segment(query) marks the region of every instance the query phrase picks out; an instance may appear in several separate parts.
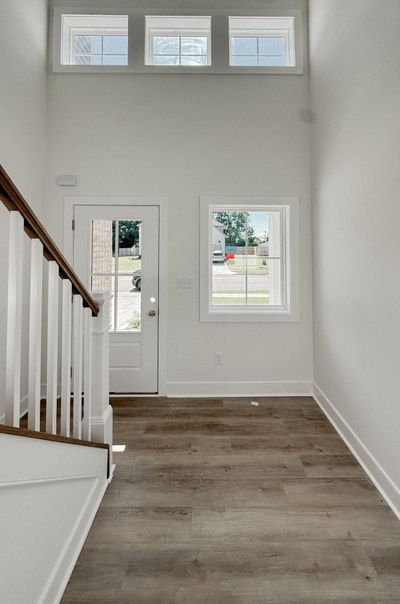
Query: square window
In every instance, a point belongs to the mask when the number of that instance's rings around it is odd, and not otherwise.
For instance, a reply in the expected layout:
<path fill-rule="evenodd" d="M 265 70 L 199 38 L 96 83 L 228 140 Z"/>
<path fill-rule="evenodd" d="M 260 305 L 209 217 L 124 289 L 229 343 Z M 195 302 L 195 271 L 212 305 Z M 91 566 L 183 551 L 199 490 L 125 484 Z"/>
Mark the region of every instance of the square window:
<path fill-rule="evenodd" d="M 62 14 L 61 19 L 61 65 L 128 65 L 128 15 L 82 15 Z"/>
<path fill-rule="evenodd" d="M 295 17 L 251 16 L 253 17 L 229 17 L 230 59 L 230 66 L 265 67 L 296 67 L 295 34 Z"/>
<path fill-rule="evenodd" d="M 189 16 L 185 17 L 179 16 L 146 16 L 146 65 L 166 65 L 202 67 L 211 64 L 211 17 Z"/>
<path fill-rule="evenodd" d="M 200 301 L 201 321 L 245 322 L 252 321 L 297 321 L 298 313 L 297 304 L 298 296 L 293 252 L 297 253 L 297 200 L 292 199 L 246 198 L 201 198 Z"/>

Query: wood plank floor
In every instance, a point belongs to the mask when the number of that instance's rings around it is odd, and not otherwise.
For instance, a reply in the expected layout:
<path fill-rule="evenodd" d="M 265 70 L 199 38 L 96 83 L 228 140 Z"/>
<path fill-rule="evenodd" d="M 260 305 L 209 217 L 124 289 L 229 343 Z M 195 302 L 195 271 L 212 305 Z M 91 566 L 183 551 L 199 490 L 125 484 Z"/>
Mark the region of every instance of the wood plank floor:
<path fill-rule="evenodd" d="M 124 453 L 114 454 L 117 468 L 62 600 L 66 604 L 381 604 L 400 602 L 400 524 L 349 451 L 322 414 L 312 398 L 259 398 L 259 407 L 250 406 L 250 399 L 134 399 L 113 401 L 115 443 L 127 445 Z"/>

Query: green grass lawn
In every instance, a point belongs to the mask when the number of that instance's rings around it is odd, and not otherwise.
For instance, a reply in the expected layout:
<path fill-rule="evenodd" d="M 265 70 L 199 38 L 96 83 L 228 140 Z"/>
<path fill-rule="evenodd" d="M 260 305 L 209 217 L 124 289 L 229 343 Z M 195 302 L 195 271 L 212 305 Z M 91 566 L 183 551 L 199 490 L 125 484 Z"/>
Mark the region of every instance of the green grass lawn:
<path fill-rule="evenodd" d="M 125 256 L 119 258 L 119 273 L 131 273 L 136 270 L 141 268 L 141 259 L 137 257 Z"/>
<path fill-rule="evenodd" d="M 248 274 L 268 274 L 268 261 L 266 258 L 254 256 L 247 256 L 247 270 Z M 226 261 L 226 263 L 231 272 L 238 274 L 246 274 L 246 256 L 235 256 L 235 258 Z"/>

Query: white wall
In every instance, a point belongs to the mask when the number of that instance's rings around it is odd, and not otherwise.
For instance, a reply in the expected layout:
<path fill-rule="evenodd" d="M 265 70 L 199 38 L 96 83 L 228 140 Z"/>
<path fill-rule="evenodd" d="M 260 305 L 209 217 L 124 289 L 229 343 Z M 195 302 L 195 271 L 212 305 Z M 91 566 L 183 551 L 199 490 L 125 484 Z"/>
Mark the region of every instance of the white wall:
<path fill-rule="evenodd" d="M 78 174 L 79 186 L 71 192 L 75 195 L 160 195 L 169 197 L 169 241 L 168 392 L 181 394 L 225 392 L 274 392 L 278 389 L 289 392 L 308 389 L 312 379 L 312 346 L 309 182 L 310 178 L 309 126 L 304 117 L 308 104 L 308 76 L 264 76 L 69 74 L 52 74 L 50 78 L 49 113 L 50 140 L 46 218 L 52 233 L 59 242 L 62 237 L 63 190 L 54 185 L 57 174 Z M 251 194 L 301 197 L 301 322 L 289 324 L 206 324 L 199 322 L 199 195 Z M 176 275 L 192 275 L 196 284 L 195 290 L 177 290 Z M 257 3 L 261 6 L 304 8 L 303 0 Z M 224 353 L 223 366 L 214 366 L 214 351 Z M 200 7 L 208 10 L 206 1 Z M 74 0 L 70 6 L 80 5 Z"/>
<path fill-rule="evenodd" d="M 399 388 L 400 362 L 400 281 L 399 277 L 400 223 L 399 189 L 400 121 L 399 117 L 400 97 L 399 63 L 400 49 L 400 3 L 396 0 L 378 3 L 373 0 L 310 0 L 311 88 L 314 113 L 313 138 L 313 222 L 314 242 L 315 378 L 318 396 L 362 460 L 398 508 L 400 504 L 399 430 L 400 426 Z"/>
<path fill-rule="evenodd" d="M 47 0 L 1 0 L 0 7 L 0 161 L 35 212 L 41 215 L 41 208 L 44 197 L 47 126 Z M 5 356 L 6 288 L 8 253 L 8 212 L 0 203 L 0 223 L 2 235 L 0 239 L 0 276 L 2 284 L 0 291 L 0 405 L 4 399 L 4 376 Z M 0 406 L 0 419 L 3 412 Z M 26 392 L 23 385 L 23 397 Z"/>
<path fill-rule="evenodd" d="M 0 106 L 0 162 L 9 174 L 35 211 L 40 211 L 44 193 L 45 163 L 46 155 L 47 79 L 47 0 L 2 0 L 0 4 L 0 63 L 1 83 Z"/>

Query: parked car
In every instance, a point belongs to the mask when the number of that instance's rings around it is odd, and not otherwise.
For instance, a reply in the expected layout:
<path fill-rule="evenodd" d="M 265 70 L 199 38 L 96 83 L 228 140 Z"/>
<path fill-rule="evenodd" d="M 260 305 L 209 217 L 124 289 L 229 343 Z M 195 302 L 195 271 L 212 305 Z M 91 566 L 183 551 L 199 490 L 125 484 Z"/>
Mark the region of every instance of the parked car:
<path fill-rule="evenodd" d="M 141 269 L 137 269 L 139 270 L 134 271 L 132 275 L 132 283 L 135 288 L 139 291 L 141 291 Z"/>
<path fill-rule="evenodd" d="M 213 256 L 213 263 L 221 263 L 225 262 L 225 256 L 221 250 L 214 250 L 213 253 L 212 258 Z"/>

